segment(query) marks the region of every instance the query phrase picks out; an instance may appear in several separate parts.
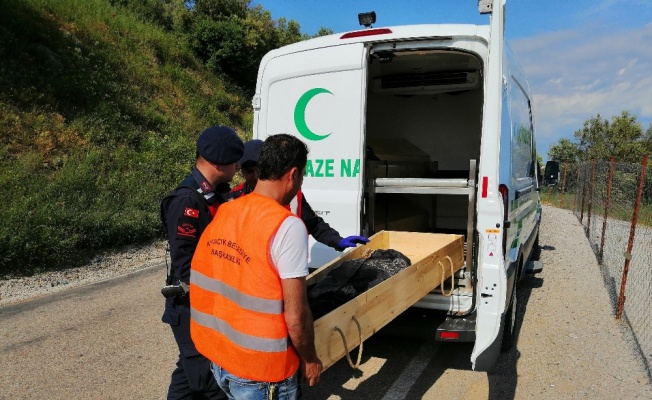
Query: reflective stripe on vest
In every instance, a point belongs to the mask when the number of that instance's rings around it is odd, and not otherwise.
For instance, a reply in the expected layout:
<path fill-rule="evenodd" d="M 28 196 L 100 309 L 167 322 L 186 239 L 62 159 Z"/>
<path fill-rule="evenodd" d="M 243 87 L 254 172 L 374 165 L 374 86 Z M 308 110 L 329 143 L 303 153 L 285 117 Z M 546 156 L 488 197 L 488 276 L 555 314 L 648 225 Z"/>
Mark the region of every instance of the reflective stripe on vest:
<path fill-rule="evenodd" d="M 288 347 L 288 338 L 278 339 L 266 339 L 244 334 L 234 329 L 225 321 L 208 314 L 203 313 L 196 310 L 192 310 L 192 317 L 195 322 L 203 326 L 223 333 L 235 343 L 244 348 L 250 349 L 263 352 L 280 352 L 285 351 Z"/>
<path fill-rule="evenodd" d="M 223 296 L 237 304 L 242 308 L 269 314 L 282 314 L 283 310 L 283 300 L 275 300 L 261 299 L 257 297 L 247 295 L 240 292 L 236 289 L 216 279 L 211 278 L 198 271 L 193 271 L 191 279 L 192 283 L 204 289 Z"/>
<path fill-rule="evenodd" d="M 299 359 L 290 342 L 283 312 L 283 294 L 280 277 L 271 259 L 270 250 L 271 243 L 282 222 L 292 214 L 273 200 L 256 193 L 252 193 L 221 205 L 212 221 L 205 230 L 199 241 L 192 262 L 190 278 L 191 332 L 192 340 L 199 352 L 229 372 L 242 378 L 259 381 L 277 382 L 292 376 L 299 367 Z"/>

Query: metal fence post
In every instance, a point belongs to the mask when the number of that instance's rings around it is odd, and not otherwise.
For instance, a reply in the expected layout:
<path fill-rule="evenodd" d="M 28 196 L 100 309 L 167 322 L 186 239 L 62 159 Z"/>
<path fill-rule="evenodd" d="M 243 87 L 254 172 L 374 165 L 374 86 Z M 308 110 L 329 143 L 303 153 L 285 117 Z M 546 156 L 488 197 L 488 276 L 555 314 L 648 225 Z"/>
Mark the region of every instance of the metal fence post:
<path fill-rule="evenodd" d="M 614 157 L 611 157 L 608 175 L 606 197 L 604 207 L 603 220 L 601 238 L 599 254 L 598 259 L 600 264 L 603 264 L 604 247 L 606 231 L 608 215 L 608 211 L 610 204 L 613 176 L 615 160 Z"/>
<path fill-rule="evenodd" d="M 648 155 L 645 155 L 642 161 L 640 177 L 637 190 L 637 194 L 631 225 L 625 260 L 621 282 L 620 292 L 618 300 L 618 305 L 616 319 L 620 319 L 624 308 L 626 283 L 628 274 L 636 228 L 643 190 L 648 160 Z"/>
<path fill-rule="evenodd" d="M 574 212 L 579 213 L 579 201 L 581 196 L 580 195 L 580 183 L 581 183 L 580 179 L 581 163 L 578 163 L 576 181 L 576 186 L 574 200 L 573 210 Z"/>
<path fill-rule="evenodd" d="M 584 177 L 582 177 L 582 184 L 581 203 L 580 221 L 583 225 L 584 211 L 585 202 L 586 190 L 586 183 Z M 586 168 L 582 168 L 583 171 Z M 578 175 L 578 180 L 579 178 L 579 173 Z"/>
<path fill-rule="evenodd" d="M 567 163 L 564 163 L 563 166 L 564 169 L 563 174 L 561 190 L 561 205 L 560 203 L 561 208 L 564 208 L 565 190 L 566 180 L 568 165 Z"/>
<path fill-rule="evenodd" d="M 587 215 L 588 216 L 586 229 L 587 235 L 590 235 L 591 217 L 593 201 L 593 194 L 595 178 L 596 162 L 595 160 L 592 161 L 591 176 L 589 187 L 589 195 Z"/>

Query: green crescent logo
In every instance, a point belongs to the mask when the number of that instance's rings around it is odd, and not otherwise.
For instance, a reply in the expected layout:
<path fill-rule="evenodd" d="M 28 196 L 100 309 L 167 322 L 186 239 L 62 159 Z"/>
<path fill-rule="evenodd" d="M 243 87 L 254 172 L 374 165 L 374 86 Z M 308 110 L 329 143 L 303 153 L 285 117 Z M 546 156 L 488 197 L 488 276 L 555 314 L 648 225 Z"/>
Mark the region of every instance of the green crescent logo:
<path fill-rule="evenodd" d="M 322 140 L 328 137 L 332 132 L 325 135 L 320 135 L 311 131 L 306 124 L 305 117 L 306 108 L 309 102 L 317 95 L 323 93 L 333 94 L 329 90 L 322 88 L 314 88 L 305 92 L 299 99 L 296 104 L 294 111 L 294 119 L 295 125 L 300 134 L 307 139 L 314 141 Z"/>

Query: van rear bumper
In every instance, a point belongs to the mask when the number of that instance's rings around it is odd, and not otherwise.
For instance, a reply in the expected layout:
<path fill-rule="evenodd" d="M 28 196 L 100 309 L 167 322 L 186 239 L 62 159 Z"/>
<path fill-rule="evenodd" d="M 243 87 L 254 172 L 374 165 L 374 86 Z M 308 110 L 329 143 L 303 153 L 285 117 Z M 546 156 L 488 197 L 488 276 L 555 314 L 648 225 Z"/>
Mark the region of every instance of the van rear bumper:
<path fill-rule="evenodd" d="M 455 314 L 465 314 L 469 312 L 473 306 L 473 299 L 471 294 L 454 294 L 449 297 L 444 296 L 439 293 L 431 292 L 418 301 L 413 307 L 433 310 L 437 310 Z"/>
<path fill-rule="evenodd" d="M 472 342 L 475 342 L 476 336 L 476 314 L 475 312 L 466 317 L 449 317 L 437 328 L 436 341 Z"/>

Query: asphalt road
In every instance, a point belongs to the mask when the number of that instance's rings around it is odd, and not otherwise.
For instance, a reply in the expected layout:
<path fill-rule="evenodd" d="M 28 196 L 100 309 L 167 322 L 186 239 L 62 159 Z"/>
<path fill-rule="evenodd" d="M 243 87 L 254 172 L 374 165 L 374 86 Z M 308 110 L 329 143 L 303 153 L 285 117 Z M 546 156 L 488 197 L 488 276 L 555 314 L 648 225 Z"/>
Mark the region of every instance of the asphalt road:
<path fill-rule="evenodd" d="M 400 317 L 364 343 L 362 362 L 359 370 L 352 370 L 345 358 L 326 371 L 317 387 L 304 389 L 304 399 L 580 399 L 652 399 L 649 375 L 626 328 L 613 318 L 612 307 L 594 257 L 577 221 L 566 211 L 546 207 L 541 242 L 544 247 L 542 258 L 547 267 L 542 274 L 522 282 L 518 292 L 518 339 L 515 348 L 501 356 L 493 373 L 471 372 L 470 356 L 472 344 L 440 344 L 431 340 L 434 321 L 418 312 Z M 163 303 L 159 290 L 165 271 L 163 265 L 118 278 L 57 293 L 0 308 L 0 399 L 164 399 L 177 352 L 170 329 L 160 321 Z"/>
<path fill-rule="evenodd" d="M 2 347 L 0 353 L 0 399 L 165 399 L 169 376 L 176 359 L 177 349 L 168 326 L 159 321 L 164 301 L 159 291 L 165 271 L 163 266 L 114 279 L 49 295 L 30 301 L 0 309 Z"/>
<path fill-rule="evenodd" d="M 158 291 L 162 271 L 159 266 L 127 276 L 59 293 L 0 309 L 2 346 L 0 354 L 2 374 L 0 381 L 0 399 L 161 399 L 165 397 L 169 376 L 176 357 L 175 344 L 167 326 L 159 322 L 162 299 Z M 442 345 L 431 340 L 435 322 L 417 313 L 403 316 L 363 344 L 363 356 L 360 370 L 353 370 L 344 359 L 328 369 L 317 387 L 304 389 L 304 397 L 310 399 L 381 399 L 432 398 L 440 386 L 453 398 L 487 398 L 493 389 L 502 395 L 497 398 L 510 398 L 501 394 L 514 392 L 517 382 L 513 374 L 501 374 L 495 379 L 488 379 L 487 374 L 471 372 L 470 357 L 472 345 Z M 517 353 L 505 357 L 501 364 L 515 371 Z M 455 382 L 462 376 L 466 383 L 462 386 Z M 358 350 L 352 353 L 354 361 Z"/>

